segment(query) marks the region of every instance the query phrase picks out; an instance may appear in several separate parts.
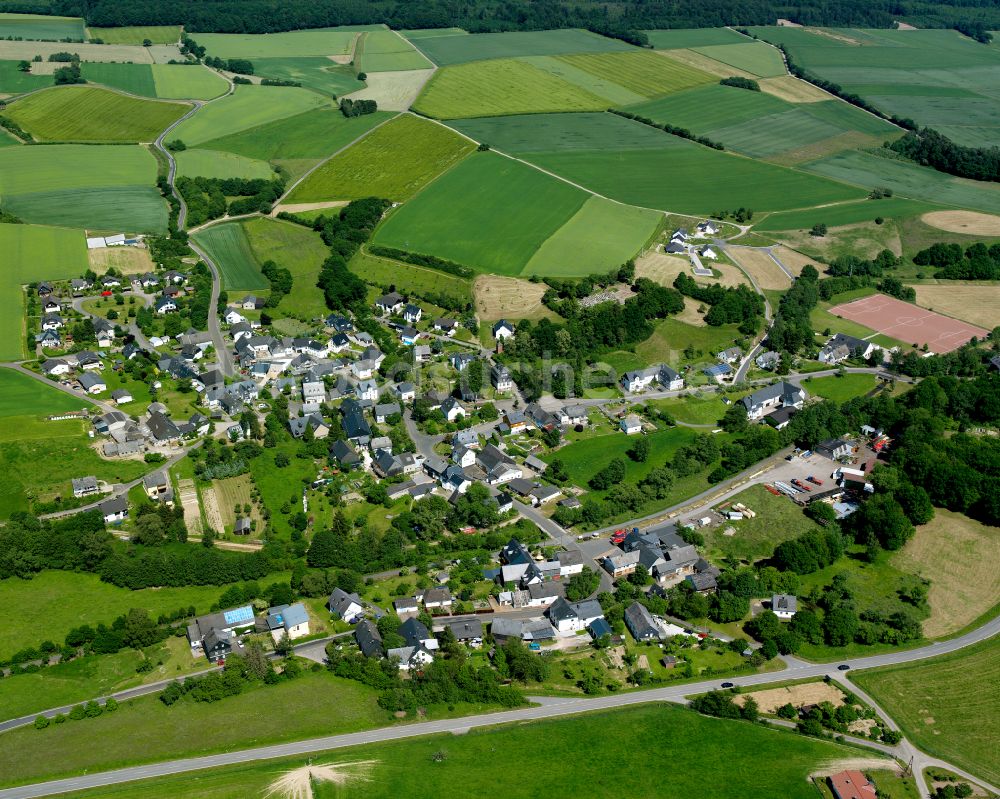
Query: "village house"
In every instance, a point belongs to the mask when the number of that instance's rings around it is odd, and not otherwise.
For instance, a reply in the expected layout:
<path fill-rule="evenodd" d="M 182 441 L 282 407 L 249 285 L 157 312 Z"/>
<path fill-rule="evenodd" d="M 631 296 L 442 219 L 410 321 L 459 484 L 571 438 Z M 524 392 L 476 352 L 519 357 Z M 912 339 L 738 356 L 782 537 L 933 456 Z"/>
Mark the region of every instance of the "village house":
<path fill-rule="evenodd" d="M 514 326 L 505 319 L 501 319 L 494 324 L 492 328 L 493 337 L 498 341 L 515 337 L 516 330 Z"/>
<path fill-rule="evenodd" d="M 273 640 L 277 645 L 286 635 L 291 641 L 309 635 L 310 631 L 308 612 L 302 603 L 295 603 L 291 605 L 281 605 L 269 608 L 265 622 Z"/>
<path fill-rule="evenodd" d="M 391 292 L 376 299 L 375 304 L 376 309 L 382 316 L 395 315 L 399 314 L 403 309 L 405 305 L 404 298 L 398 292 Z"/>
<path fill-rule="evenodd" d="M 384 653 L 383 641 L 376 625 L 368 619 L 362 621 L 355 627 L 354 636 L 359 649 L 366 658 L 381 658 Z"/>
<path fill-rule="evenodd" d="M 833 365 L 848 359 L 853 358 L 866 360 L 882 348 L 871 342 L 842 333 L 836 333 L 819 352 L 817 358 L 820 362 Z"/>
<path fill-rule="evenodd" d="M 512 391 L 514 384 L 509 369 L 501 364 L 493 364 L 490 375 L 491 383 L 497 392 L 504 393 Z"/>
<path fill-rule="evenodd" d="M 353 623 L 363 614 L 363 608 L 360 597 L 355 593 L 349 594 L 339 588 L 335 588 L 328 598 L 327 606 L 332 615 L 343 620 L 348 623 Z"/>
<path fill-rule="evenodd" d="M 772 612 L 781 620 L 788 620 L 792 618 L 797 611 L 797 597 L 793 595 L 783 594 L 776 594 L 772 596 L 771 605 Z"/>
<path fill-rule="evenodd" d="M 774 385 L 759 389 L 740 400 L 747 412 L 748 419 L 757 420 L 769 413 L 779 408 L 790 408 L 801 409 L 806 398 L 806 391 L 786 381 L 782 381 Z"/>
<path fill-rule="evenodd" d="M 620 429 L 627 435 L 637 434 L 642 432 L 642 421 L 638 416 L 631 414 L 624 417 L 620 422 Z"/>
<path fill-rule="evenodd" d="M 590 600 L 574 603 L 567 602 L 564 598 L 559 597 L 548 607 L 546 614 L 557 631 L 561 633 L 574 633 L 585 629 L 604 615 L 600 603 L 595 600 Z"/>
<path fill-rule="evenodd" d="M 72 478 L 71 483 L 74 497 L 78 498 L 99 493 L 100 489 L 96 477 L 92 476 L 87 476 L 80 478 Z"/>
<path fill-rule="evenodd" d="M 637 602 L 633 602 L 625 611 L 624 618 L 625 624 L 635 640 L 641 642 L 659 640 L 662 632 L 647 608 Z"/>
<path fill-rule="evenodd" d="M 97 375 L 89 373 L 84 373 L 78 376 L 78 381 L 82 390 L 89 394 L 99 394 L 107 390 L 107 386 L 105 380 L 101 377 Z"/>
<path fill-rule="evenodd" d="M 99 509 L 106 524 L 116 524 L 125 519 L 128 513 L 128 502 L 126 496 L 118 496 L 103 502 L 99 505 Z"/>
<path fill-rule="evenodd" d="M 478 648 L 482 646 L 483 640 L 483 622 L 477 619 L 469 620 L 455 620 L 445 622 L 444 629 L 450 630 L 457 642 L 468 646 L 472 648 Z"/>

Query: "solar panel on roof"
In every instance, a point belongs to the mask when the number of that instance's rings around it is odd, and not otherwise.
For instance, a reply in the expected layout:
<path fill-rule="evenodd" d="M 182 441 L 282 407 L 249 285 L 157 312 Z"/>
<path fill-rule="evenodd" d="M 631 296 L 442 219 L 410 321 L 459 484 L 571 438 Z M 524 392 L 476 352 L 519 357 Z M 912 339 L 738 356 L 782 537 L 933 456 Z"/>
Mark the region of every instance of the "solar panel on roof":
<path fill-rule="evenodd" d="M 223 617 L 228 624 L 237 624 L 247 622 L 251 622 L 254 618 L 254 614 L 252 606 L 248 605 L 239 608 L 223 611 Z"/>

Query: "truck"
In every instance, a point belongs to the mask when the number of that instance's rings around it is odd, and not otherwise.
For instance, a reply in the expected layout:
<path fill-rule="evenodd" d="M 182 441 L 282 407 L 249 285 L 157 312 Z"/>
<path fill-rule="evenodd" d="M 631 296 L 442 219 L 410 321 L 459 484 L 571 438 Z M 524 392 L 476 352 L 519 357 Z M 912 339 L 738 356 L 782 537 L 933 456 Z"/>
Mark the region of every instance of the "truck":
<path fill-rule="evenodd" d="M 790 481 L 796 487 L 804 491 L 810 492 L 811 490 L 810 486 L 809 486 L 797 478 Z"/>
<path fill-rule="evenodd" d="M 824 482 L 820 479 L 812 475 L 810 475 L 805 479 L 809 482 L 815 484 L 813 485 L 822 486 Z"/>

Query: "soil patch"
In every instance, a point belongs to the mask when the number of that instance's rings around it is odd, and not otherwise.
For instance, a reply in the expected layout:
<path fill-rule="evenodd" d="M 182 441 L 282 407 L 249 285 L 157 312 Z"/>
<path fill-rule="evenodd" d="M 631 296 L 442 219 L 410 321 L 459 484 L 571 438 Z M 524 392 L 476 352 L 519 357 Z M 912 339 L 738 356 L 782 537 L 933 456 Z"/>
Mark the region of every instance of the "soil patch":
<path fill-rule="evenodd" d="M 774 714 L 777 709 L 787 704 L 791 704 L 797 708 L 822 702 L 830 702 L 835 708 L 844 704 L 844 694 L 840 689 L 833 685 L 822 682 L 815 682 L 739 694 L 734 697 L 734 703 L 742 706 L 746 696 L 753 696 L 757 702 L 760 712 L 767 714 Z"/>
<path fill-rule="evenodd" d="M 930 226 L 944 231 L 972 235 L 1000 236 L 1000 216 L 969 211 L 950 210 L 948 211 L 938 211 L 926 213 L 921 216 L 921 221 Z"/>
<path fill-rule="evenodd" d="M 340 200 L 338 201 L 330 201 L 311 203 L 302 203 L 280 204 L 276 205 L 272 210 L 271 215 L 273 217 L 282 212 L 295 213 L 332 208 L 339 208 L 347 205 L 349 201 Z"/>
<path fill-rule="evenodd" d="M 772 248 L 772 252 L 778 259 L 784 267 L 797 276 L 801 274 L 802 269 L 807 265 L 812 265 L 816 267 L 816 260 L 797 251 L 783 245 Z"/>
<path fill-rule="evenodd" d="M 1000 284 L 990 285 L 967 285 L 960 283 L 935 285 L 915 285 L 918 305 L 959 318 L 990 330 L 1000 322 Z"/>
<path fill-rule="evenodd" d="M 754 280 L 759 288 L 763 290 L 786 290 L 791 284 L 791 280 L 771 257 L 766 250 L 740 247 L 728 247 L 727 252 Z"/>
<path fill-rule="evenodd" d="M 178 499 L 183 508 L 185 524 L 189 533 L 196 536 L 200 536 L 202 532 L 201 514 L 197 490 L 192 479 L 178 480 Z"/>
<path fill-rule="evenodd" d="M 224 523 L 217 494 L 213 486 L 204 490 L 202 494 L 202 498 L 205 515 L 208 524 L 211 529 L 220 535 L 224 530 Z"/>
<path fill-rule="evenodd" d="M 142 274 L 153 271 L 153 265 L 149 250 L 143 247 L 121 246 L 123 247 L 109 247 L 87 250 L 89 264 L 96 273 L 103 274 L 111 268 L 115 268 L 123 274 Z"/>
<path fill-rule="evenodd" d="M 502 318 L 519 319 L 534 319 L 551 315 L 550 311 L 542 304 L 542 299 L 548 287 L 543 283 L 534 283 L 523 279 L 493 275 L 479 275 L 473 285 L 477 313 L 484 320 L 498 320 Z"/>

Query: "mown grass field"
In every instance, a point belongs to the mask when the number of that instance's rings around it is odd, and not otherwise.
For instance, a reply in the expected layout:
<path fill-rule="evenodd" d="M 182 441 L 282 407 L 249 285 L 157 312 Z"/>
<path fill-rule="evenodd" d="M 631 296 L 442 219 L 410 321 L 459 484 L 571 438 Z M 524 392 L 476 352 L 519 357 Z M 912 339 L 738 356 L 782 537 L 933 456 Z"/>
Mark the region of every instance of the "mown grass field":
<path fill-rule="evenodd" d="M 273 58 L 342 55 L 350 53 L 353 41 L 359 31 L 382 28 L 382 26 L 346 26 L 346 27 L 304 30 L 256 35 L 250 34 L 200 33 L 197 41 L 207 49 L 208 55 L 225 59 L 236 58 Z"/>
<path fill-rule="evenodd" d="M 29 96 L 11 105 L 6 112 L 10 118 L 40 141 L 101 142 L 149 142 L 154 140 L 162 130 L 178 119 L 188 110 L 188 106 L 176 103 L 154 102 L 130 97 L 101 88 L 82 86 L 55 87 Z"/>
<path fill-rule="evenodd" d="M 741 36 L 742 42 L 692 47 L 694 51 L 727 65 L 763 78 L 781 76 L 787 74 L 780 54 L 777 49 L 759 41 L 753 41 Z"/>
<path fill-rule="evenodd" d="M 866 374 L 845 374 L 841 376 L 836 375 L 816 378 L 806 378 L 802 385 L 809 394 L 841 403 L 853 398 L 862 396 L 875 388 L 877 382 L 874 375 Z"/>
<path fill-rule="evenodd" d="M 368 72 L 396 71 L 431 68 L 433 65 L 405 39 L 394 31 L 386 30 L 377 30 L 362 34 L 357 47 L 354 62 L 359 71 Z"/>
<path fill-rule="evenodd" d="M 675 706 L 657 704 L 517 725 L 476 729 L 460 736 L 430 736 L 310 756 L 308 762 L 318 764 L 374 760 L 367 780 L 340 786 L 314 781 L 315 799 L 398 796 L 401 792 L 418 798 L 435 796 L 437 784 L 463 785 L 471 796 L 499 791 L 513 799 L 527 799 L 543 793 L 553 795 L 584 794 L 602 799 L 625 796 L 657 796 L 666 799 L 681 799 L 696 793 L 722 797 L 722 791 L 705 793 L 704 774 L 713 770 L 726 782 L 726 795 L 743 795 L 769 799 L 813 799 L 818 794 L 807 776 L 822 765 L 857 755 L 853 750 L 828 742 L 749 724 L 704 717 Z M 79 799 L 150 799 L 163 796 L 232 799 L 262 794 L 278 774 L 306 764 L 302 757 L 233 767 L 110 787 L 80 794 Z M 534 777 L 526 781 L 517 769 L 483 768 L 501 749 L 510 752 Z M 607 758 L 608 740 L 646 740 L 644 747 L 624 749 L 620 757 Z M 646 766 L 652 760 L 670 761 L 676 767 L 669 781 Z M 444 753 L 444 760 L 434 758 L 436 751 Z"/>
<path fill-rule="evenodd" d="M 719 45 L 739 44 L 749 41 L 746 37 L 728 28 L 700 28 L 692 29 L 652 30 L 645 31 L 651 45 L 656 49 L 660 50 L 681 49 Z"/>
<path fill-rule="evenodd" d="M 200 149 L 189 149 L 174 153 L 179 175 L 191 177 L 269 179 L 273 177 L 273 171 L 268 162 L 218 150 Z"/>
<path fill-rule="evenodd" d="M 87 82 L 101 84 L 132 94 L 153 98 L 157 97 L 151 64 L 85 62 L 80 65 L 82 73 Z"/>
<path fill-rule="evenodd" d="M 455 35 L 422 37 L 419 48 L 440 67 L 473 61 L 528 56 L 555 55 L 581 53 L 626 52 L 634 49 L 623 42 L 578 29 L 563 29 L 547 31 L 532 31 L 478 34 L 471 35 L 463 33 Z"/>
<path fill-rule="evenodd" d="M 0 269 L 0 301 L 6 310 L 0 316 L 0 360 L 19 360 L 25 356 L 25 333 L 22 329 L 24 314 L 22 285 L 46 279 L 68 278 L 80 275 L 88 268 L 86 244 L 82 231 L 42 226 L 0 224 L 0 250 L 3 254 L 4 269 Z M 0 372 L 8 382 L 11 391 L 18 381 Z M 0 408 L 5 407 L 0 399 Z"/>
<path fill-rule="evenodd" d="M 720 525 L 704 531 L 708 556 L 716 563 L 725 558 L 751 563 L 771 556 L 776 545 L 815 528 L 815 524 L 804 515 L 801 508 L 784 496 L 777 497 L 771 494 L 762 485 L 755 485 L 727 500 L 728 505 L 739 501 L 757 513 L 757 517 L 732 522 L 724 521 Z M 728 527 L 735 529 L 735 534 L 731 536 L 724 535 Z"/>
<path fill-rule="evenodd" d="M 472 287 L 469 280 L 439 271 L 375 256 L 365 252 L 360 252 L 351 259 L 348 266 L 351 271 L 366 281 L 381 287 L 390 285 L 405 286 L 407 290 L 419 296 L 444 295 L 461 302 L 469 302 L 472 298 Z"/>
<path fill-rule="evenodd" d="M 925 202 L 896 197 L 880 200 L 866 200 L 829 205 L 821 209 L 802 211 L 790 211 L 770 213 L 759 221 L 754 220 L 754 230 L 761 231 L 808 230 L 820 220 L 830 227 L 869 222 L 880 216 L 884 219 L 901 219 L 919 216 L 939 207 Z"/>
<path fill-rule="evenodd" d="M 626 52 L 559 56 L 560 60 L 594 76 L 614 82 L 639 95 L 649 98 L 716 81 L 714 77 L 681 63 L 645 50 Z"/>
<path fill-rule="evenodd" d="M 1 60 L 0 65 L 0 92 L 7 94 L 16 94 L 47 87 L 52 85 L 52 76 L 32 74 L 21 72 L 18 68 L 18 60 Z"/>
<path fill-rule="evenodd" d="M 588 197 L 583 192 L 524 165 L 492 153 L 476 153 L 442 176 L 420 193 L 418 197 L 396 210 L 376 232 L 375 243 L 404 250 L 435 255 L 467 265 L 480 271 L 512 275 L 520 273 L 540 245 L 579 210 Z"/>
<path fill-rule="evenodd" d="M 1000 780 L 1000 750 L 995 746 L 1000 732 L 1000 640 L 994 638 L 952 654 L 913 663 L 854 673 L 851 678 L 884 707 L 888 707 L 908 738 L 923 751 L 957 765 L 995 784 Z"/>
<path fill-rule="evenodd" d="M 307 89 L 290 87 L 270 87 L 251 85 L 242 85 L 231 95 L 200 109 L 195 115 L 180 125 L 172 132 L 171 136 L 182 140 L 189 146 L 196 145 L 315 109 L 330 106 L 330 101 Z"/>
<path fill-rule="evenodd" d="M 293 223 L 266 218 L 246 220 L 243 227 L 251 250 L 257 263 L 271 260 L 290 271 L 293 277 L 292 291 L 278 304 L 278 310 L 306 319 L 322 315 L 327 311 L 322 292 L 316 285 L 321 266 L 330 255 L 330 251 L 317 232 Z"/>
<path fill-rule="evenodd" d="M 652 237 L 663 218 L 660 213 L 623 205 L 598 197 L 590 197 L 573 217 L 545 241 L 524 267 L 523 275 L 550 275 L 581 276 L 607 271 L 634 257 Z"/>
<path fill-rule="evenodd" d="M 405 113 L 391 120 L 321 166 L 293 190 L 286 200 L 292 204 L 374 196 L 400 201 L 408 200 L 422 187 L 474 150 L 472 143 L 445 127 Z"/>
<path fill-rule="evenodd" d="M 83 19 L 75 17 L 33 15 L 16 13 L 0 13 L 0 38 L 17 38 L 29 40 L 60 40 L 66 38 L 81 40 L 85 38 Z"/>
<path fill-rule="evenodd" d="M 269 284 L 260 271 L 260 262 L 256 259 L 241 222 L 228 222 L 206 228 L 192 235 L 193 240 L 207 252 L 220 270 L 223 288 L 227 290 L 260 290 L 269 288 Z"/>
<path fill-rule="evenodd" d="M 142 45 L 145 40 L 149 40 L 154 44 L 172 44 L 179 41 L 181 32 L 179 25 L 165 25 L 163 26 L 130 26 L 110 28 L 89 28 L 90 38 L 99 38 L 108 44 Z"/>
<path fill-rule="evenodd" d="M 154 64 L 150 66 L 157 97 L 165 99 L 212 99 L 225 93 L 228 87 L 224 78 L 202 65 Z"/>
<path fill-rule="evenodd" d="M 663 132 L 637 122 L 609 113 L 560 113 L 552 114 L 518 115 L 460 120 L 447 124 L 477 141 L 487 143 L 494 149 L 517 155 L 545 150 L 549 151 L 598 150 L 613 141 L 618 150 L 655 149 L 669 144 L 674 140 Z"/>
<path fill-rule="evenodd" d="M 358 80 L 352 67 L 335 63 L 328 58 L 320 56 L 311 56 L 301 57 L 290 56 L 254 59 L 255 74 L 274 79 L 294 81 L 309 89 L 329 95 L 340 96 L 357 90 L 364 86 Z"/>
<path fill-rule="evenodd" d="M 22 416 L 26 409 L 37 415 L 53 414 L 63 411 L 77 410 L 89 408 L 90 404 L 47 385 L 43 382 L 10 369 L 0 369 L 0 417 Z"/>
<path fill-rule="evenodd" d="M 162 234 L 167 228 L 167 207 L 158 190 L 151 186 L 120 186 L 77 189 L 71 188 L 15 195 L 5 199 L 5 208 L 27 222 L 103 230 L 121 230 Z"/>

